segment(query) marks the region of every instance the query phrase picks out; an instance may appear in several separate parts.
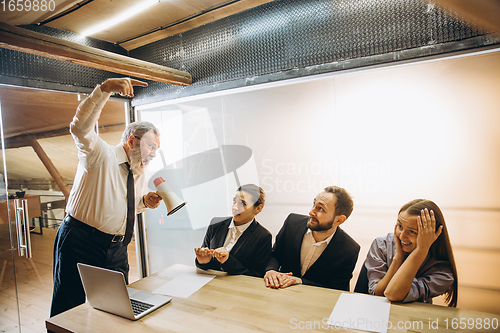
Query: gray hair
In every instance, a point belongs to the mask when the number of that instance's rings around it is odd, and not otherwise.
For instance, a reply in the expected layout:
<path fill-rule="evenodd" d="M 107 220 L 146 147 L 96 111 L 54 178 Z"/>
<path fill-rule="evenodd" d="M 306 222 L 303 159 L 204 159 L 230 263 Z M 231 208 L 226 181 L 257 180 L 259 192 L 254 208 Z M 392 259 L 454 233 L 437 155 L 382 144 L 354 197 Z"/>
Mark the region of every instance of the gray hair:
<path fill-rule="evenodd" d="M 145 121 L 138 121 L 136 122 L 130 123 L 123 132 L 121 140 L 122 144 L 126 144 L 128 140 L 128 138 L 132 135 L 136 135 L 141 138 L 146 133 L 151 131 L 152 132 L 159 137 L 160 135 L 159 131 L 152 123 Z"/>

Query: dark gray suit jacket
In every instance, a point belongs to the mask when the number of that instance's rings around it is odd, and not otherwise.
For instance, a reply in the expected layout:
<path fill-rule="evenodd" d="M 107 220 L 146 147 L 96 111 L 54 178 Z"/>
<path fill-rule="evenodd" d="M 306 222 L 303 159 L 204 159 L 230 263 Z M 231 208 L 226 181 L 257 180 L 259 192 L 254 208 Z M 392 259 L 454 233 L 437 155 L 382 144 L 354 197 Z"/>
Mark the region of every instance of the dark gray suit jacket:
<path fill-rule="evenodd" d="M 292 272 L 293 276 L 300 277 L 304 284 L 342 290 L 349 291 L 349 282 L 352 277 L 352 273 L 358 258 L 360 247 L 350 236 L 339 227 L 337 229 L 329 244 L 321 255 L 302 277 L 301 274 L 301 256 L 300 256 L 302 241 L 307 229 L 308 216 L 293 213 L 288 216 L 276 237 L 275 243 L 273 247 L 271 258 L 266 267 L 266 271 L 273 270 L 285 273 Z"/>
<path fill-rule="evenodd" d="M 229 258 L 225 263 L 221 264 L 218 260 L 214 258 L 207 264 L 201 264 L 195 259 L 196 266 L 202 269 L 207 269 L 222 270 L 233 275 L 246 275 L 260 277 L 264 277 L 264 269 L 271 256 L 272 244 L 272 234 L 255 220 L 254 220 L 240 237 L 229 253 Z M 215 249 L 223 246 L 232 217 L 216 218 L 212 219 L 207 231 L 201 247 L 206 247 L 211 249 Z"/>

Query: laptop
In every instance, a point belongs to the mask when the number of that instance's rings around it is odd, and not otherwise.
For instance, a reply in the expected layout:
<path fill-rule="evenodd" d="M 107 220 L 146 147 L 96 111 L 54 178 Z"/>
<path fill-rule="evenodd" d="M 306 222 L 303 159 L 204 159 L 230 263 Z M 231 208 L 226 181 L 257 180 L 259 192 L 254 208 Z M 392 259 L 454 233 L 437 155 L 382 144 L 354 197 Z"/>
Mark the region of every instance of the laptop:
<path fill-rule="evenodd" d="M 132 320 L 136 320 L 155 310 L 170 301 L 170 297 L 151 293 L 131 288 L 127 288 L 124 276 L 121 272 L 111 270 L 79 263 L 77 265 L 81 279 L 89 304 L 94 308 L 114 314 Z"/>

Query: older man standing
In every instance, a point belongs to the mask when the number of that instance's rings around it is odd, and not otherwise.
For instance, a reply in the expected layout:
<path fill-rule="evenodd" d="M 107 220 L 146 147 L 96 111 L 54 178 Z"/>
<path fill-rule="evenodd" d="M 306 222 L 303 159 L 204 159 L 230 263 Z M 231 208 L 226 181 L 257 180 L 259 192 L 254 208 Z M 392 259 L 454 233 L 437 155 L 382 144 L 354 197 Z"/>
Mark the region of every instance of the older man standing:
<path fill-rule="evenodd" d="M 147 83 L 128 78 L 112 78 L 97 86 L 89 97 L 80 104 L 69 128 L 77 146 L 79 162 L 72 189 L 66 207 L 67 215 L 58 230 L 54 245 L 53 262 L 53 294 L 51 310 L 51 317 L 85 302 L 85 295 L 77 268 L 78 262 L 115 270 L 122 272 L 128 282 L 128 263 L 127 246 L 132 236 L 135 215 L 149 208 L 157 208 L 162 198 L 152 192 L 146 193 L 146 180 L 143 173 L 150 160 L 154 158 L 160 145 L 159 132 L 153 124 L 146 122 L 135 122 L 128 125 L 123 134 L 120 145 L 111 146 L 100 138 L 94 130 L 95 123 L 99 119 L 102 109 L 112 93 L 118 93 L 124 96 L 133 96 L 134 86 L 147 86 Z"/>
<path fill-rule="evenodd" d="M 349 291 L 349 282 L 352 277 L 352 273 L 358 258 L 360 247 L 350 236 L 339 227 L 350 215 L 353 209 L 353 203 L 352 199 L 345 189 L 335 186 L 330 186 L 315 197 L 309 216 L 296 214 L 290 214 L 285 221 L 283 226 L 277 235 L 270 260 L 267 266 L 264 278 L 267 287 L 276 288 L 284 288 L 297 284 L 303 284 Z"/>

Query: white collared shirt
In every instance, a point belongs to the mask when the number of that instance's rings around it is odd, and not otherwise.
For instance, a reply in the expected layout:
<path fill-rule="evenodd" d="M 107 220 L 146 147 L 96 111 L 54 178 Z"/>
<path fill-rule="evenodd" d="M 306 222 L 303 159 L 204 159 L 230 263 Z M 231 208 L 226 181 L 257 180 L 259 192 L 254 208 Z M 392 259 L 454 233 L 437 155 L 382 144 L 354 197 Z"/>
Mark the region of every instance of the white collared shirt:
<path fill-rule="evenodd" d="M 314 238 L 310 229 L 309 228 L 304 236 L 301 247 L 301 276 L 303 276 L 307 271 L 315 262 L 319 258 L 330 242 L 335 232 L 326 239 L 320 242 L 316 242 Z"/>
<path fill-rule="evenodd" d="M 224 246 L 229 253 L 233 247 L 236 243 L 245 230 L 249 227 L 254 220 L 251 221 L 239 226 L 235 226 L 234 224 L 234 220 L 233 219 L 228 227 L 228 229 L 229 229 L 224 243 L 223 248 Z"/>
<path fill-rule="evenodd" d="M 129 161 L 122 143 L 116 146 L 111 146 L 99 137 L 94 129 L 94 124 L 99 117 L 102 109 L 111 94 L 100 91 L 100 86 L 96 86 L 90 97 L 80 104 L 70 126 L 71 132 L 78 150 L 79 161 L 74 181 L 65 211 L 73 217 L 101 231 L 111 234 L 124 234 L 126 228 L 127 206 L 127 181 L 128 171 L 125 163 Z M 134 175 L 136 210 L 137 214 L 144 211 L 145 207 L 142 199 L 146 191 L 146 175 Z"/>

